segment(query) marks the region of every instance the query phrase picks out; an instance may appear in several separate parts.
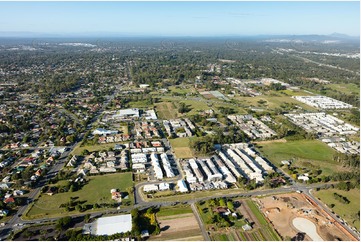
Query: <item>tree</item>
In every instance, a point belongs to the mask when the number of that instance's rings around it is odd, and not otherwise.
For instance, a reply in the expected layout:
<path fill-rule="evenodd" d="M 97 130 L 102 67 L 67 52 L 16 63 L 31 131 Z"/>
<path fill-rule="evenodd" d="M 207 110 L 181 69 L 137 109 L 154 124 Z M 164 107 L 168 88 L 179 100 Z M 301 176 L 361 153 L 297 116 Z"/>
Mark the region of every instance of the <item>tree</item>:
<path fill-rule="evenodd" d="M 232 201 L 227 201 L 227 205 L 228 209 L 231 209 L 229 210 L 234 211 L 234 205 Z"/>
<path fill-rule="evenodd" d="M 225 199 L 224 198 L 220 198 L 219 200 L 219 204 L 221 207 L 225 207 L 226 205 Z"/>
<path fill-rule="evenodd" d="M 72 220 L 72 218 L 68 216 L 61 218 L 57 221 L 56 225 L 56 229 L 59 230 L 65 230 L 70 227 Z"/>

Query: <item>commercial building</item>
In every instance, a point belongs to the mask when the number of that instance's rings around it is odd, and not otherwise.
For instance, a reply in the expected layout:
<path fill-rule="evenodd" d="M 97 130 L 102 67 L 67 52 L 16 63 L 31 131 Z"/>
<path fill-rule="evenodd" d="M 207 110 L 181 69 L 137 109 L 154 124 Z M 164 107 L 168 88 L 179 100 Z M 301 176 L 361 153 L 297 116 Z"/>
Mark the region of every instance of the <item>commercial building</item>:
<path fill-rule="evenodd" d="M 90 224 L 86 224 L 84 227 L 84 233 L 89 233 L 95 235 L 112 235 L 118 233 L 123 233 L 130 232 L 132 229 L 132 219 L 131 214 L 127 214 L 125 215 L 121 215 L 109 217 L 105 217 L 97 219 L 94 223 Z"/>

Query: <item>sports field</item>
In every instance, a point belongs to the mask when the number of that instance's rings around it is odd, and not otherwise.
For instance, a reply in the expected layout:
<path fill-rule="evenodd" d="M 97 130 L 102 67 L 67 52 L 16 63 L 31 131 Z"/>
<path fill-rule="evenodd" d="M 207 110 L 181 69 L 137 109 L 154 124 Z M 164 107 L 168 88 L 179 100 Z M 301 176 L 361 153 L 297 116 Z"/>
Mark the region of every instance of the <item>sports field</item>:
<path fill-rule="evenodd" d="M 105 203 L 110 204 L 115 202 L 111 198 L 110 190 L 114 188 L 119 190 L 121 192 L 126 192 L 128 188 L 132 186 L 132 173 L 116 173 L 118 174 L 113 174 L 98 176 L 94 176 L 88 177 L 89 181 L 81 190 L 74 192 L 70 192 L 58 193 L 51 196 L 44 194 L 41 195 L 30 210 L 26 215 L 26 218 L 33 219 L 48 217 L 62 216 L 66 213 L 64 208 L 60 208 L 60 205 L 69 202 L 71 197 L 76 198 L 76 201 L 81 201 L 83 206 L 88 205 L 100 204 Z M 134 201 L 133 196 L 131 194 L 128 199 L 122 201 L 130 201 L 132 205 Z M 65 181 L 59 181 L 56 185 L 61 185 Z M 80 213 L 76 211 L 69 212 L 69 214 L 73 214 Z"/>

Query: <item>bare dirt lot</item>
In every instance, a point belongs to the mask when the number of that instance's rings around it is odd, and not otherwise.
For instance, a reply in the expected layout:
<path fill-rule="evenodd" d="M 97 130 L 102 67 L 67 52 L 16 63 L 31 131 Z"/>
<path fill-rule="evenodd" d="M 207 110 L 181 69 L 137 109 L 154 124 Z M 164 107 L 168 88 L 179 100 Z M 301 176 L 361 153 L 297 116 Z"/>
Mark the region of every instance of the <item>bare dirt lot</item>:
<path fill-rule="evenodd" d="M 157 216 L 157 220 L 160 226 L 161 231 L 160 235 L 156 236 L 152 236 L 150 240 L 156 240 L 160 241 L 169 240 L 173 240 L 198 241 L 203 240 L 203 235 L 202 237 L 201 231 L 197 222 L 192 212 L 187 214 L 158 217 Z"/>
<path fill-rule="evenodd" d="M 306 240 L 310 241 L 311 239 L 307 234 L 302 231 L 297 230 L 293 225 L 292 221 L 296 218 L 303 218 L 307 219 L 315 224 L 318 235 L 324 240 L 329 241 L 339 240 L 346 241 L 353 240 L 349 236 L 339 229 L 334 223 L 333 219 L 323 213 L 323 211 L 313 205 L 306 200 L 303 194 L 294 193 L 292 194 L 285 194 L 256 199 L 256 201 L 260 206 L 262 211 L 271 222 L 280 235 L 282 235 L 285 240 L 286 236 L 289 240 L 291 238 Z"/>

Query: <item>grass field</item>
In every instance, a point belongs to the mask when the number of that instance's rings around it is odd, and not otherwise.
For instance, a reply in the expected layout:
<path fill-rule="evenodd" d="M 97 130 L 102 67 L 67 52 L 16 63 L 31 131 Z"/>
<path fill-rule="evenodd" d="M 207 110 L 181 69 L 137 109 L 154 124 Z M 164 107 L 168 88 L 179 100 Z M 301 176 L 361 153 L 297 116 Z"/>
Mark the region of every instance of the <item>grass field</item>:
<path fill-rule="evenodd" d="M 99 176 L 95 176 L 89 177 L 89 183 L 84 186 L 81 190 L 74 192 L 59 193 L 52 196 L 44 194 L 41 195 L 34 205 L 26 215 L 26 217 L 32 219 L 46 217 L 54 217 L 62 215 L 63 216 L 65 212 L 63 208 L 59 208 L 60 205 L 69 202 L 71 197 L 78 197 L 77 200 L 80 201 L 86 201 L 82 204 L 87 205 L 87 204 L 104 203 L 111 203 L 115 202 L 111 198 L 110 189 L 115 188 L 122 192 L 126 192 L 126 189 L 132 186 L 132 173 L 118 173 L 116 174 L 112 174 Z M 134 199 L 131 194 L 129 197 L 132 205 L 134 203 Z M 77 210 L 69 213 L 72 214 L 78 213 Z"/>
<path fill-rule="evenodd" d="M 190 158 L 194 157 L 194 155 L 192 149 L 188 146 L 190 146 L 190 139 L 188 138 L 177 138 L 175 139 L 171 139 L 169 140 L 172 147 L 175 153 L 175 156 L 178 158 Z"/>
<path fill-rule="evenodd" d="M 280 91 L 281 92 L 291 96 L 308 96 L 313 95 L 309 93 L 301 90 L 287 90 L 289 89 Z"/>
<path fill-rule="evenodd" d="M 330 84 L 324 85 L 327 87 L 334 90 L 339 91 L 346 94 L 360 94 L 360 87 L 353 83 L 350 83 L 346 84 Z"/>
<path fill-rule="evenodd" d="M 236 97 L 235 99 L 247 105 L 250 105 L 259 108 L 269 108 L 271 109 L 278 108 L 283 104 L 288 103 L 292 103 L 303 108 L 304 109 L 310 111 L 316 111 L 317 109 L 302 103 L 294 99 L 290 96 L 287 96 L 281 93 L 277 93 L 277 96 L 267 95 L 262 95 L 254 97 Z M 267 101 L 266 102 L 266 103 L 262 105 L 257 102 L 261 100 Z"/>
<path fill-rule="evenodd" d="M 360 211 L 360 189 L 351 189 L 350 191 L 346 191 L 335 189 L 328 189 L 326 190 L 322 190 L 313 192 L 316 197 L 321 199 L 321 201 L 325 203 L 330 207 L 330 203 L 336 205 L 332 209 L 333 211 L 347 221 L 348 224 L 350 224 L 360 230 L 360 220 L 356 217 L 356 213 Z M 333 193 L 337 193 L 347 198 L 351 202 L 348 204 L 344 204 L 338 201 L 333 197 Z"/>
<path fill-rule="evenodd" d="M 294 157 L 303 158 L 301 159 L 317 160 L 322 161 L 333 162 L 333 155 L 335 151 L 322 142 L 318 140 L 299 140 L 295 141 L 289 141 L 282 143 L 283 142 L 275 143 L 271 143 L 273 142 L 262 144 L 260 150 L 272 161 L 280 162 L 280 161 Z"/>
<path fill-rule="evenodd" d="M 193 93 L 191 92 L 195 93 L 196 92 L 193 86 L 185 86 L 184 88 L 177 86 L 172 86 L 167 88 L 172 92 L 182 94 Z"/>
<path fill-rule="evenodd" d="M 86 149 L 91 152 L 95 151 L 108 150 L 110 148 L 114 148 L 114 147 L 116 143 L 111 143 L 107 144 L 102 144 L 90 145 L 80 146 L 80 144 L 77 145 L 72 152 L 73 155 L 81 155 L 82 151 Z"/>
<path fill-rule="evenodd" d="M 252 200 L 248 200 L 246 201 L 248 206 L 259 222 L 261 226 L 262 227 L 251 234 L 255 237 L 255 240 L 260 241 L 264 241 L 269 240 L 276 241 L 281 240 L 281 239 L 268 222 L 256 205 Z"/>
<path fill-rule="evenodd" d="M 174 119 L 178 117 L 178 112 L 176 107 L 170 102 L 162 102 L 156 104 L 156 109 L 157 115 L 159 119 Z"/>
<path fill-rule="evenodd" d="M 300 140 L 296 141 L 288 141 L 284 143 L 267 143 L 261 144 L 258 148 L 261 152 L 266 157 L 273 163 L 280 165 L 282 160 L 294 159 L 298 167 L 306 163 L 311 162 L 313 166 L 318 167 L 323 170 L 323 174 L 325 175 L 334 173 L 336 167 L 338 169 L 345 170 L 333 160 L 334 150 L 322 142 L 318 140 Z"/>
<path fill-rule="evenodd" d="M 161 207 L 159 212 L 157 212 L 157 217 L 174 216 L 182 216 L 180 215 L 185 214 L 192 213 L 192 210 L 190 206 L 183 206 L 179 207 Z"/>

